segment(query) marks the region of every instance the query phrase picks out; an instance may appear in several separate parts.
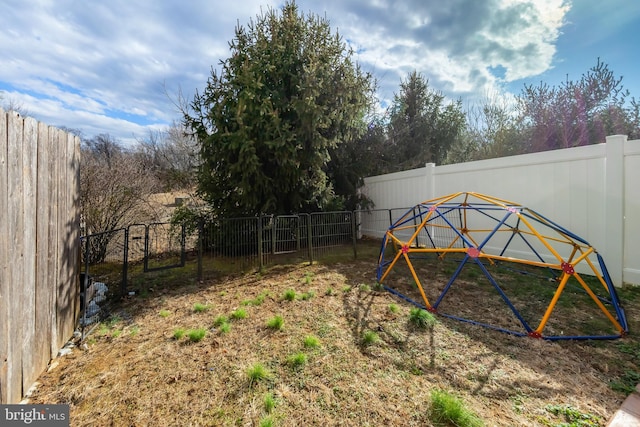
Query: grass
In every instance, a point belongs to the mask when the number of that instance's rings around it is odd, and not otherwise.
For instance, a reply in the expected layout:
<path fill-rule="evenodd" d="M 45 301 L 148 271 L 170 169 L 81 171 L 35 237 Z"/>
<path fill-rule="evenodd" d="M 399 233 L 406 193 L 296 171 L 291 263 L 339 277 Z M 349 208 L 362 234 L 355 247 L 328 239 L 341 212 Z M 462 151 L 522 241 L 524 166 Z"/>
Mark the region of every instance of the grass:
<path fill-rule="evenodd" d="M 304 337 L 303 344 L 305 348 L 308 348 L 312 349 L 314 348 L 318 348 L 320 345 L 320 339 L 312 335 L 311 335 Z"/>
<path fill-rule="evenodd" d="M 389 312 L 393 313 L 391 314 L 396 314 L 399 312 L 399 308 L 397 304 L 393 303 L 390 303 L 388 307 Z"/>
<path fill-rule="evenodd" d="M 166 318 L 170 316 L 171 312 L 163 309 L 162 311 L 161 309 L 159 313 L 160 317 Z"/>
<path fill-rule="evenodd" d="M 177 340 L 182 339 L 185 335 L 186 334 L 186 330 L 183 328 L 175 328 L 173 332 L 173 338 Z"/>
<path fill-rule="evenodd" d="M 199 303 L 195 303 L 193 307 L 193 311 L 196 313 L 202 313 L 208 311 L 210 308 L 210 306 L 206 304 Z"/>
<path fill-rule="evenodd" d="M 483 417 L 487 424 L 557 426 L 586 420 L 566 421 L 578 413 L 609 419 L 626 396 L 623 386 L 631 384 L 639 365 L 640 304 L 629 303 L 640 291 L 628 291 L 622 297 L 632 333 L 620 341 L 548 341 L 516 337 L 443 317 L 425 336 L 408 321 L 412 305 L 389 293 L 363 292 L 358 284 L 376 282 L 370 258 L 331 266 L 296 261 L 290 265 L 267 268 L 259 279 L 256 274 L 223 276 L 201 282 L 169 283 L 150 293 L 150 299 L 128 298 L 113 309 L 121 315 L 104 322 L 104 336 L 97 327 L 86 339 L 90 349 L 74 358 L 60 358 L 58 367 L 41 375 L 39 389 L 32 397 L 32 404 L 78 401 L 71 413 L 72 425 L 137 425 L 142 420 L 154 425 L 183 425 L 185 412 L 191 425 L 257 425 L 268 417 L 278 427 L 305 425 L 435 425 L 430 408 L 431 390 L 446 390 L 459 399 L 463 408 Z M 484 288 L 470 289 L 455 284 L 450 291 L 473 291 L 456 295 L 455 305 L 441 305 L 443 314 L 480 313 L 504 318 L 504 306 L 484 298 Z M 287 289 L 300 289 L 305 271 L 314 272 L 312 288 L 319 294 L 308 302 L 287 303 L 280 298 Z M 283 332 L 273 332 L 265 327 L 266 321 L 278 313 L 287 321 Z M 207 336 L 198 344 L 190 345 L 185 331 L 207 326 Z M 230 321 L 230 313 L 243 305 L 249 314 L 245 321 Z M 267 288 L 271 294 L 261 305 L 248 307 L 240 302 L 253 301 Z M 208 314 L 193 314 L 195 302 L 212 304 Z M 447 283 L 437 280 L 424 285 L 428 298 L 435 301 L 430 291 Z M 412 285 L 408 276 L 390 279 L 388 286 Z M 260 361 L 267 374 L 248 375 L 253 363 Z M 178 341 L 170 337 L 174 329 L 184 328 Z M 161 308 L 170 312 L 170 323 L 158 314 Z M 128 336 L 134 325 L 140 326 L 140 334 Z M 297 353 L 307 356 L 304 364 L 294 358 Z M 330 298 L 323 295 L 328 288 L 336 291 Z M 561 317 L 562 324 L 571 324 L 571 317 Z M 118 339 L 111 338 L 115 330 L 123 332 Z M 417 274 L 425 274 L 425 267 L 418 266 Z M 519 289 L 524 299 L 532 294 Z M 409 296 L 420 298 L 417 290 Z M 556 411 L 549 404 L 559 405 Z"/>
<path fill-rule="evenodd" d="M 281 316 L 277 315 L 268 320 L 266 324 L 266 325 L 269 329 L 278 330 L 282 330 L 284 326 L 284 320 Z"/>
<path fill-rule="evenodd" d="M 363 346 L 370 346 L 375 344 L 379 342 L 381 340 L 380 339 L 379 335 L 375 332 L 371 330 L 366 330 L 362 335 L 361 342 Z"/>
<path fill-rule="evenodd" d="M 268 380 L 272 378 L 272 374 L 263 364 L 258 362 L 249 367 L 246 372 L 247 377 L 249 381 L 249 385 L 253 386 L 259 382 L 263 381 Z"/>
<path fill-rule="evenodd" d="M 260 427 L 271 427 L 275 426 L 273 417 L 269 415 L 270 416 L 266 416 L 260 419 L 259 426 Z"/>
<path fill-rule="evenodd" d="M 229 318 L 227 316 L 223 315 L 219 315 L 214 319 L 213 324 L 214 327 L 219 327 L 223 325 L 223 324 L 227 324 L 229 322 Z"/>
<path fill-rule="evenodd" d="M 602 422 L 601 418 L 588 413 L 584 413 L 575 408 L 570 405 L 548 405 L 544 408 L 551 413 L 562 418 L 563 422 L 558 426 L 569 427 L 596 427 L 600 426 Z"/>
<path fill-rule="evenodd" d="M 283 299 L 287 301 L 291 301 L 295 300 L 296 296 L 296 294 L 295 290 L 291 289 L 287 289 L 284 293 L 283 295 Z"/>
<path fill-rule="evenodd" d="M 474 413 L 466 407 L 462 401 L 448 392 L 443 390 L 435 390 L 431 392 L 430 401 L 430 407 L 429 418 L 435 425 L 442 426 L 471 427 L 480 427 L 484 425 L 481 419 Z"/>
<path fill-rule="evenodd" d="M 305 301 L 309 300 L 315 296 L 315 292 L 313 291 L 308 291 L 303 293 L 302 293 L 300 297 L 301 300 Z"/>
<path fill-rule="evenodd" d="M 266 393 L 263 399 L 263 407 L 264 411 L 268 414 L 272 413 L 276 405 L 276 399 L 275 399 L 273 394 L 271 393 Z"/>
<path fill-rule="evenodd" d="M 301 352 L 296 352 L 288 357 L 287 360 L 287 365 L 294 369 L 298 369 L 305 365 L 306 364 L 308 359 L 307 355 Z"/>
<path fill-rule="evenodd" d="M 436 317 L 431 313 L 423 309 L 415 307 L 410 310 L 409 319 L 409 323 L 413 326 L 420 329 L 429 329 L 434 327 L 437 322 Z"/>
<path fill-rule="evenodd" d="M 230 318 L 234 320 L 239 320 L 247 318 L 248 314 L 246 310 L 241 308 L 235 310 L 230 314 Z"/>
<path fill-rule="evenodd" d="M 198 329 L 194 329 L 187 331 L 187 335 L 190 341 L 195 343 L 200 341 L 206 336 L 207 330 L 203 328 L 196 328 Z"/>

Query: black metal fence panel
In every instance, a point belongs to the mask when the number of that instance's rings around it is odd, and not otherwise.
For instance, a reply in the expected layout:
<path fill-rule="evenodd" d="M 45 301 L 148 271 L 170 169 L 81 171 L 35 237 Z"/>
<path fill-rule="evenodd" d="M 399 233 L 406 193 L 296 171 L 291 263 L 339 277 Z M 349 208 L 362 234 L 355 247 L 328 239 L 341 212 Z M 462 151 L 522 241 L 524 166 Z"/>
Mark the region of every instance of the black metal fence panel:
<path fill-rule="evenodd" d="M 104 289 L 121 297 L 138 292 L 140 287 L 145 286 L 147 274 L 171 268 L 181 268 L 182 279 L 200 280 L 224 273 L 256 271 L 270 265 L 282 262 L 313 262 L 326 257 L 358 257 L 358 246 L 372 253 L 372 241 L 375 247 L 395 218 L 407 209 L 388 210 L 322 212 L 307 214 L 220 219 L 204 222 L 185 228 L 195 230 L 190 234 L 186 233 L 184 227 L 172 227 L 169 223 L 133 224 L 126 228 L 82 237 L 83 307 L 83 321 L 86 325 L 99 318 L 94 311 L 101 308 L 97 300 L 93 305 L 91 297 L 99 290 L 104 296 Z"/>

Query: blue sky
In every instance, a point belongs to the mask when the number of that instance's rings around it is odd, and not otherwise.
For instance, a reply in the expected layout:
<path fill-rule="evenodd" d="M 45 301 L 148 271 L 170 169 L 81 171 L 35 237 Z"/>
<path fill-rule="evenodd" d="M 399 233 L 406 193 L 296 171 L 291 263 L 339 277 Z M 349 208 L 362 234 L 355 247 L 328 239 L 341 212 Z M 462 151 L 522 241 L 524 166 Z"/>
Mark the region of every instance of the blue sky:
<path fill-rule="evenodd" d="M 188 99 L 205 86 L 210 69 L 229 56 L 228 43 L 233 37 L 236 24 L 245 25 L 268 7 L 279 7 L 282 1 L 246 0 L 239 2 L 212 0 L 112 0 L 104 2 L 75 0 L 4 0 L 0 6 L 0 89 L 4 104 L 13 103 L 47 124 L 79 129 L 88 137 L 107 132 L 127 144 L 165 128 L 181 117 L 172 102 L 179 92 Z M 525 83 L 558 85 L 568 77 L 576 81 L 601 58 L 617 76 L 623 76 L 623 85 L 640 100 L 638 47 L 634 45 L 640 23 L 640 2 L 633 0 L 447 0 L 297 0 L 300 11 L 326 16 L 331 24 L 358 53 L 356 58 L 364 70 L 372 73 L 379 83 L 378 97 L 383 105 L 389 102 L 409 72 L 416 70 L 428 78 L 430 86 L 452 99 L 461 98 L 471 105 L 489 95 L 519 93 Z"/>

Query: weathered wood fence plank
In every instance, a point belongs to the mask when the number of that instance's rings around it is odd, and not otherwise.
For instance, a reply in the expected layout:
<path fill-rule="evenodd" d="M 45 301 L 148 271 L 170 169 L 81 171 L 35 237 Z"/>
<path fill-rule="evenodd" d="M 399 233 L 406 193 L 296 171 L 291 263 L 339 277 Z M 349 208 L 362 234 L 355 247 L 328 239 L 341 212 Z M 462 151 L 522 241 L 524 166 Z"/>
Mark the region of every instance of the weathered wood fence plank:
<path fill-rule="evenodd" d="M 35 360 L 33 362 L 35 366 L 46 366 L 49 361 L 55 354 L 51 355 L 52 323 L 51 311 L 55 304 L 55 299 L 53 293 L 53 287 L 49 275 L 48 249 L 49 245 L 49 230 L 52 226 L 50 218 L 52 208 L 49 202 L 50 174 L 49 159 L 49 129 L 47 125 L 39 122 L 38 127 L 37 168 L 37 219 L 36 242 L 37 246 L 36 253 L 36 290 L 37 298 L 35 302 L 35 325 L 36 325 L 33 350 Z"/>
<path fill-rule="evenodd" d="M 7 219 L 9 215 L 8 198 L 8 160 L 7 115 L 0 109 L 0 237 L 0 348 L 0 403 L 8 402 L 8 375 L 9 369 L 8 365 L 9 361 L 8 355 L 9 347 L 9 322 L 10 318 L 9 305 L 9 257 L 8 224 Z"/>
<path fill-rule="evenodd" d="M 25 308 L 25 298 L 23 290 L 24 278 L 24 240 L 23 159 L 23 120 L 17 113 L 9 113 L 7 122 L 8 136 L 8 201 L 9 211 L 7 216 L 8 230 L 7 238 L 10 244 L 9 263 L 10 268 L 9 275 L 9 320 L 8 355 L 7 396 L 9 403 L 19 401 L 22 396 L 22 381 L 21 374 L 22 352 L 22 342 L 21 338 L 24 327 L 21 316 Z"/>
<path fill-rule="evenodd" d="M 7 113 L 0 109 L 0 403 L 17 403 L 74 331 L 79 309 L 79 173 L 80 149 L 77 137 L 29 118 L 25 119 L 13 112 Z"/>

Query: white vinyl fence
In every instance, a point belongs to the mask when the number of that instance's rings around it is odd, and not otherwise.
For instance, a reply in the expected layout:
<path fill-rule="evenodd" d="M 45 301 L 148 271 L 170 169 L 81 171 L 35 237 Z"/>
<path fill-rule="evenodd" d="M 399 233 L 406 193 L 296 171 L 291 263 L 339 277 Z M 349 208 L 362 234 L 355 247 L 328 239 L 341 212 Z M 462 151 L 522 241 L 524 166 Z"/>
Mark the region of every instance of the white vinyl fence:
<path fill-rule="evenodd" d="M 428 164 L 423 168 L 366 178 L 362 192 L 375 203 L 375 211 L 360 218 L 360 232 L 365 235 L 380 237 L 389 225 L 390 217 L 396 218 L 408 208 L 426 200 L 459 192 L 476 192 L 515 202 L 534 210 L 586 240 L 603 256 L 614 283 L 618 286 L 624 283 L 640 284 L 640 193 L 640 140 L 627 141 L 627 136 L 615 135 L 606 137 L 606 143 L 594 145 L 443 166 Z"/>

